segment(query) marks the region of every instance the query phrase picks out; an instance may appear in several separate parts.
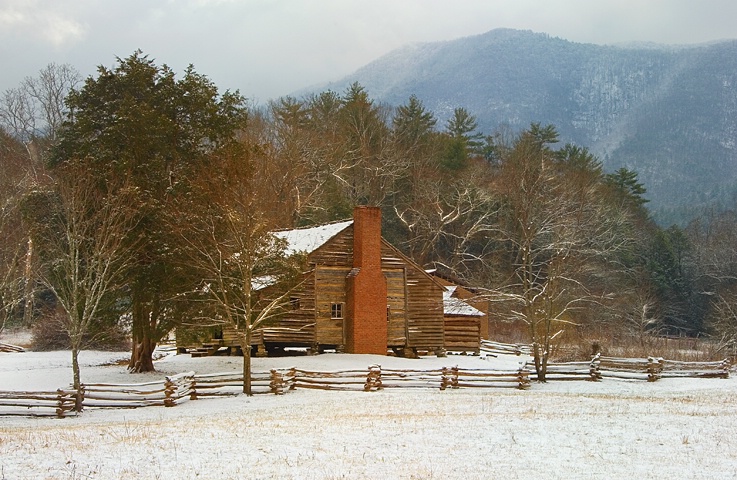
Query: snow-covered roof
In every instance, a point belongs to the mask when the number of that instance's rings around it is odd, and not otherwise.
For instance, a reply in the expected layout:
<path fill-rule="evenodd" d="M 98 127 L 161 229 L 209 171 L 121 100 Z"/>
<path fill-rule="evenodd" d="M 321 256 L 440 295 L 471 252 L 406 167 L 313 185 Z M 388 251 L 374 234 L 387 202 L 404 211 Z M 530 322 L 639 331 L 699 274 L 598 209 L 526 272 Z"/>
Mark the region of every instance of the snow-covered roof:
<path fill-rule="evenodd" d="M 278 280 L 276 276 L 270 275 L 266 275 L 262 276 L 254 277 L 251 280 L 251 286 L 253 290 L 257 291 L 275 284 Z"/>
<path fill-rule="evenodd" d="M 274 232 L 275 237 L 286 240 L 287 244 L 285 253 L 289 255 L 297 253 L 310 253 L 326 243 L 328 240 L 353 223 L 353 220 L 345 221 L 312 227 Z"/>
<path fill-rule="evenodd" d="M 444 314 L 447 315 L 470 316 L 482 316 L 485 314 L 461 299 L 452 296 L 455 292 L 457 286 L 447 286 L 443 294 Z"/>

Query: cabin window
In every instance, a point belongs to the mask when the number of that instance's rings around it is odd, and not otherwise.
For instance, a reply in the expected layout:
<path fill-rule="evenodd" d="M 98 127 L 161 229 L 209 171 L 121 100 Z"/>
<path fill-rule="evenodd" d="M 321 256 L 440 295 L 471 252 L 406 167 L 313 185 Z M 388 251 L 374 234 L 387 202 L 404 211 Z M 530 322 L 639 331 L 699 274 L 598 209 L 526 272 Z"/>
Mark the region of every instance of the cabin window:
<path fill-rule="evenodd" d="M 343 304 L 341 303 L 332 303 L 331 306 L 331 319 L 343 319 Z"/>
<path fill-rule="evenodd" d="M 300 308 L 300 298 L 298 297 L 290 297 L 290 306 L 292 310 L 299 310 Z"/>

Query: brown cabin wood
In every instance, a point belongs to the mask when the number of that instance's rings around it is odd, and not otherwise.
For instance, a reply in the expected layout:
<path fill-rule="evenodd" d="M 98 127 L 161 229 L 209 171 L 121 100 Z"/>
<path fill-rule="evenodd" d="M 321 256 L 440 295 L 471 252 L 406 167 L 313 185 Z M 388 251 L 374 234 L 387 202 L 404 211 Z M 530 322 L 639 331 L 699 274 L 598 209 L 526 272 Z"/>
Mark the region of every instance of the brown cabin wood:
<path fill-rule="evenodd" d="M 262 329 L 263 343 L 267 346 L 314 346 L 320 349 L 342 349 L 346 342 L 346 318 L 333 318 L 332 304 L 346 304 L 346 278 L 352 270 L 353 225 L 342 231 L 308 256 L 309 271 L 305 280 L 290 296 L 299 308 L 288 312 L 281 318 Z M 432 350 L 443 349 L 444 337 L 442 303 L 442 287 L 421 268 L 403 255 L 382 239 L 381 250 L 381 268 L 387 283 L 387 320 L 388 326 L 387 349 L 407 348 Z"/>
<path fill-rule="evenodd" d="M 265 351 L 288 347 L 308 347 L 316 351 L 331 349 L 343 351 L 349 343 L 351 314 L 348 281 L 356 270 L 354 263 L 354 222 L 349 224 L 307 255 L 307 271 L 302 282 L 289 295 L 289 302 L 292 307 L 254 333 L 252 344 Z M 443 313 L 443 285 L 382 238 L 380 242 L 380 268 L 386 283 L 386 304 L 381 307 L 382 321 L 386 321 L 386 347 L 396 352 L 413 354 L 419 351 L 444 352 L 446 337 Z M 225 327 L 220 345 L 229 348 L 232 354 L 238 347 L 237 335 Z M 475 346 L 464 337 L 463 344 L 468 351 L 478 351 L 478 326 L 471 326 L 472 334 L 476 339 Z M 217 349 L 202 350 L 201 355 L 215 354 Z"/>

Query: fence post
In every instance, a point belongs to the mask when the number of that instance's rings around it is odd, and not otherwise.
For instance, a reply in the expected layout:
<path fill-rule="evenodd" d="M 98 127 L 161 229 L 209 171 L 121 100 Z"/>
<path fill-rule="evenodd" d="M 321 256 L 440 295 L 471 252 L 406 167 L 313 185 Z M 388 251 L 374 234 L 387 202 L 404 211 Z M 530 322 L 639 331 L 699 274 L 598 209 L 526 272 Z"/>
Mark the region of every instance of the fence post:
<path fill-rule="evenodd" d="M 190 400 L 197 400 L 198 398 L 197 392 L 196 389 L 197 385 L 196 376 L 194 375 L 192 376 L 191 385 Z"/>
<path fill-rule="evenodd" d="M 593 358 L 590 364 L 590 368 L 589 373 L 590 376 L 588 380 L 591 381 L 598 381 L 602 378 L 600 370 L 601 358 L 600 360 L 601 354 L 597 353 Z"/>
<path fill-rule="evenodd" d="M 288 371 L 289 379 L 288 384 L 289 382 L 289 390 L 293 390 L 296 389 L 296 367 L 291 367 Z"/>
<path fill-rule="evenodd" d="M 720 372 L 722 378 L 728 378 L 729 376 L 729 371 L 731 364 L 730 360 L 726 357 L 720 364 L 719 368 Z"/>
<path fill-rule="evenodd" d="M 648 357 L 647 362 L 648 360 L 647 374 L 648 372 L 648 382 L 654 382 L 661 377 L 661 373 L 663 369 L 663 359 L 661 358 Z"/>
<path fill-rule="evenodd" d="M 369 370 L 366 382 L 364 386 L 364 391 L 381 390 L 382 388 L 381 373 L 381 369 L 380 365 L 375 364 L 369 366 Z"/>
<path fill-rule="evenodd" d="M 530 382 L 529 373 L 530 373 L 525 364 L 523 363 L 520 367 L 518 371 L 517 377 L 518 381 L 518 389 L 526 389 L 530 387 Z"/>
<path fill-rule="evenodd" d="M 450 367 L 445 367 L 445 365 L 442 369 L 441 384 L 440 389 L 443 390 L 447 389 L 450 386 L 451 389 L 455 389 L 459 388 L 459 381 L 458 377 L 459 375 L 458 366 Z"/>
<path fill-rule="evenodd" d="M 457 365 L 453 367 L 451 367 L 451 388 L 454 389 L 458 389 L 459 387 L 459 369 Z"/>
<path fill-rule="evenodd" d="M 168 375 L 165 379 L 165 385 L 164 392 L 165 396 L 164 401 L 164 407 L 172 407 L 176 405 L 176 400 L 177 396 L 176 394 L 177 390 L 177 386 Z"/>
<path fill-rule="evenodd" d="M 84 386 L 81 384 L 79 389 L 74 391 L 74 407 L 73 407 L 76 412 L 80 412 L 83 410 L 84 394 Z M 73 388 L 73 387 L 70 383 L 70 387 Z"/>
<path fill-rule="evenodd" d="M 65 405 L 69 397 L 68 393 L 61 389 L 57 389 L 57 402 L 56 415 L 60 418 L 65 417 L 65 412 L 69 409 Z M 75 397 L 76 400 L 76 394 Z"/>
<path fill-rule="evenodd" d="M 271 393 L 278 395 L 284 395 L 284 379 L 283 375 L 275 369 L 271 369 L 270 372 L 270 385 L 269 383 Z"/>

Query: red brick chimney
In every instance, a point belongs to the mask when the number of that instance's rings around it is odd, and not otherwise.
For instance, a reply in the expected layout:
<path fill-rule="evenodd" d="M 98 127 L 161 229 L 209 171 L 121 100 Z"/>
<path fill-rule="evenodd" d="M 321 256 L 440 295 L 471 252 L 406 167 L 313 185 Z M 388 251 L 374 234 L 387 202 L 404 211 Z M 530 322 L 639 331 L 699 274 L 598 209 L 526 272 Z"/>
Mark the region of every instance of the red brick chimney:
<path fill-rule="evenodd" d="M 353 268 L 346 278 L 347 286 L 347 313 L 346 352 L 351 353 L 386 355 L 388 339 L 387 316 L 387 291 L 386 280 L 381 269 L 381 212 L 379 207 L 358 206 L 354 210 L 354 223 Z"/>

